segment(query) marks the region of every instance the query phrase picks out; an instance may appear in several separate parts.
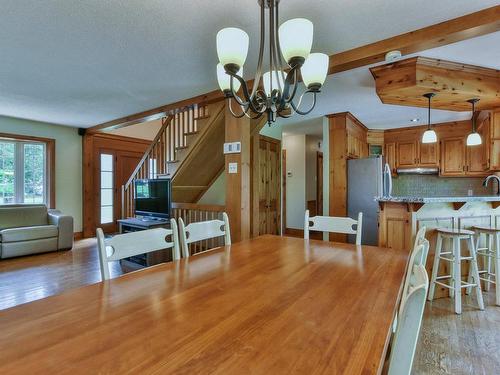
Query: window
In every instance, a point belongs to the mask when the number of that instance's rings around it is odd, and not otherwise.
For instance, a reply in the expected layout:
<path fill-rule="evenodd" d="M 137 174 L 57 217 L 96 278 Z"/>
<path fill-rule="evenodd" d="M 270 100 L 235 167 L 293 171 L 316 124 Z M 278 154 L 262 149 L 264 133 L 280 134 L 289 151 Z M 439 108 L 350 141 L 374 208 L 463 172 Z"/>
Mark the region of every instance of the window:
<path fill-rule="evenodd" d="M 112 154 L 104 154 L 104 153 L 100 155 L 100 172 L 101 176 L 100 181 L 100 195 L 101 199 L 100 204 L 100 223 L 103 224 L 112 223 L 114 220 L 113 209 L 114 205 L 113 192 L 114 192 L 113 175 L 114 170 L 113 159 L 114 159 Z"/>
<path fill-rule="evenodd" d="M 36 138 L 24 139 L 13 136 L 6 137 L 0 136 L 0 205 L 11 204 L 31 204 L 44 203 L 49 205 L 53 202 L 52 191 L 54 185 L 50 183 L 53 176 L 53 171 L 49 170 L 48 166 L 53 164 L 48 162 L 53 160 L 54 140 L 49 140 L 43 141 Z"/>

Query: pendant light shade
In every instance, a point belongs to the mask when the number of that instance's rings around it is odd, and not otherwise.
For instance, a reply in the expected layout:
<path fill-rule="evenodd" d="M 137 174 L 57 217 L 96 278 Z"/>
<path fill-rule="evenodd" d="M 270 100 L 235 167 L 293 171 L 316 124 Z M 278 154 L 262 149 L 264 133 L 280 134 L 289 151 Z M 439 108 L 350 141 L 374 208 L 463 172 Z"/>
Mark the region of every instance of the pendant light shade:
<path fill-rule="evenodd" d="M 247 56 L 249 45 L 249 37 L 247 33 L 241 29 L 229 27 L 223 29 L 218 32 L 216 40 L 218 58 L 223 67 L 229 64 L 235 65 L 239 68 L 243 66 Z"/>
<path fill-rule="evenodd" d="M 478 99 L 471 99 L 467 101 L 472 105 L 472 131 L 468 136 L 466 142 L 467 146 L 474 146 L 481 145 L 482 143 L 482 139 L 479 133 L 477 133 L 476 128 L 476 120 L 474 115 L 475 111 L 475 104 L 480 100 Z"/>
<path fill-rule="evenodd" d="M 431 124 L 431 116 L 430 118 L 431 110 L 431 99 L 437 94 L 433 93 L 427 93 L 423 95 L 428 99 L 428 127 L 426 131 L 423 134 L 421 142 L 425 144 L 434 143 L 438 142 L 437 141 L 437 135 L 434 129 L 432 129 Z"/>
<path fill-rule="evenodd" d="M 217 78 L 221 91 L 225 92 L 229 92 L 231 89 L 231 75 L 227 74 L 221 63 L 217 64 Z M 241 84 L 237 79 L 233 78 L 233 87 L 235 91 L 239 90 L 241 86 Z M 237 74 L 241 77 L 243 76 L 243 68 L 240 68 L 240 69 Z"/>
<path fill-rule="evenodd" d="M 279 87 L 283 88 L 284 84 L 283 75 L 281 71 L 272 71 L 272 73 L 269 71 L 263 74 L 263 84 L 265 93 L 269 96 L 270 96 L 273 90 L 279 89 Z M 280 86 L 278 86 L 278 79 L 279 81 Z M 272 82 L 272 90 L 271 87 L 271 80 Z"/>
<path fill-rule="evenodd" d="M 436 132 L 432 129 L 428 130 L 426 130 L 423 134 L 422 139 L 422 143 L 426 144 L 429 143 L 436 143 L 437 141 L 437 136 Z"/>
<path fill-rule="evenodd" d="M 321 87 L 325 81 L 327 75 L 329 62 L 329 58 L 326 54 L 320 53 L 311 53 L 305 62 L 301 69 L 302 77 L 305 85 L 309 88 L 317 86 Z"/>
<path fill-rule="evenodd" d="M 303 18 L 295 18 L 287 21 L 282 24 L 279 29 L 279 40 L 282 53 L 285 61 L 289 63 L 294 58 L 299 57 L 305 59 L 309 56 L 312 47 L 313 35 L 313 25 L 311 21 Z"/>

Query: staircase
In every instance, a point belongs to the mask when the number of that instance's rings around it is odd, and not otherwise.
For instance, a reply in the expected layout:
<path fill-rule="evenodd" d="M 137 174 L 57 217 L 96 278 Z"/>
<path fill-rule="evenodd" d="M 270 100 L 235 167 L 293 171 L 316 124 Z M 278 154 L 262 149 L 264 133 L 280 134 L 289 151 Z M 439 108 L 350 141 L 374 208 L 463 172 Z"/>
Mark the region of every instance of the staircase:
<path fill-rule="evenodd" d="M 135 179 L 155 178 L 169 176 L 172 180 L 172 202 L 193 203 L 197 202 L 215 180 L 224 171 L 224 156 L 222 152 L 225 137 L 224 130 L 224 101 L 208 105 L 195 104 L 172 111 L 162 121 L 162 126 L 154 139 L 125 185 L 122 186 L 122 198 L 121 217 L 125 218 L 134 216 L 134 183 Z"/>

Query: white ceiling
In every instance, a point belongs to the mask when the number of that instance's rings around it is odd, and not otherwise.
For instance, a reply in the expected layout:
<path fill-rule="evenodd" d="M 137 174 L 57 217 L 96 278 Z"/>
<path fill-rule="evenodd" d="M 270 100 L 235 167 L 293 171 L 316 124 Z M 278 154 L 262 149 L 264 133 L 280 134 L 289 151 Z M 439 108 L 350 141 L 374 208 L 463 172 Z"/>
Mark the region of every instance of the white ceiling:
<path fill-rule="evenodd" d="M 257 0 L 195 0 L 185 1 L 151 0 L 2 0 L 0 15 L 0 115 L 24 118 L 75 126 L 86 127 L 216 89 L 215 66 L 217 62 L 215 36 L 218 30 L 227 26 L 238 26 L 249 32 L 251 47 L 246 72 L 250 78 L 254 69 L 259 29 Z M 315 1 L 281 0 L 281 15 L 283 20 L 299 16 L 310 18 L 315 26 L 314 50 L 331 54 L 443 21 L 498 4 L 498 0 L 319 0 Z M 383 113 L 367 113 L 370 108 L 359 105 L 360 101 L 351 95 L 371 90 L 365 69 L 343 73 L 329 79 L 314 116 L 341 110 L 350 110 L 373 127 L 390 127 L 394 119 L 401 114 L 401 108 L 388 109 Z"/>

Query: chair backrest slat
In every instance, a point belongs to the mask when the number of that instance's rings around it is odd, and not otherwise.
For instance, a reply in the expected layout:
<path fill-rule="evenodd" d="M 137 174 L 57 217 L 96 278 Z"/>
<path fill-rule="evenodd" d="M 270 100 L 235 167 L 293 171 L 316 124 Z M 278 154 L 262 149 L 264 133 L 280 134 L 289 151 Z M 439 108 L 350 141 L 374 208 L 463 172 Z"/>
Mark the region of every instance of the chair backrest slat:
<path fill-rule="evenodd" d="M 225 211 L 222 215 L 224 220 L 211 220 L 191 223 L 186 226 L 182 218 L 179 218 L 179 227 L 181 248 L 183 257 L 189 257 L 189 244 L 198 242 L 223 236 L 225 245 L 230 245 L 231 243 L 229 220 Z M 210 242 L 205 241 L 207 245 Z"/>
<path fill-rule="evenodd" d="M 101 228 L 97 228 L 97 233 L 98 247 L 102 279 L 106 280 L 110 278 L 108 262 L 115 261 L 134 256 L 160 250 L 168 249 L 172 249 L 172 257 L 174 261 L 180 258 L 178 231 L 177 225 L 175 219 L 170 219 L 170 229 L 162 228 L 158 228 L 122 234 L 118 234 L 110 238 L 106 239 Z"/>
<path fill-rule="evenodd" d="M 310 230 L 334 233 L 347 234 L 356 234 L 356 244 L 361 245 L 362 223 L 362 213 L 358 213 L 358 221 L 348 217 L 337 217 L 321 216 L 309 217 L 309 210 L 306 210 L 305 214 L 304 229 L 304 238 L 309 240 L 309 232 Z"/>
<path fill-rule="evenodd" d="M 427 273 L 423 265 L 414 266 L 415 286 L 410 287 L 409 293 L 402 298 L 402 310 L 399 316 L 397 328 L 393 339 L 391 355 L 390 355 L 388 375 L 409 375 L 411 372 L 413 360 L 420 331 L 428 287 L 429 283 Z"/>

